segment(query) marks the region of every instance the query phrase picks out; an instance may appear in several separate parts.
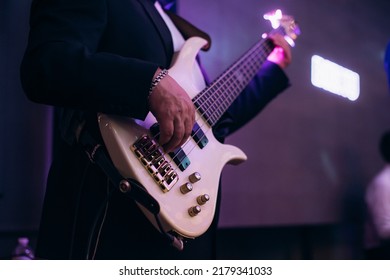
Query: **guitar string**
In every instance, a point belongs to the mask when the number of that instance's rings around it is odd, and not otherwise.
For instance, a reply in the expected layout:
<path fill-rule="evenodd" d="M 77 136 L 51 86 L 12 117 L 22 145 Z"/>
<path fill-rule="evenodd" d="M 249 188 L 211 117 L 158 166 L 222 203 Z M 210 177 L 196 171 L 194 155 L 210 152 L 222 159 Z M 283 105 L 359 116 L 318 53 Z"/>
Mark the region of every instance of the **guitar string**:
<path fill-rule="evenodd" d="M 237 65 L 230 70 L 226 76 L 230 76 L 230 80 L 226 80 L 223 84 L 218 85 L 217 89 L 205 100 L 200 100 L 207 94 L 204 94 L 197 99 L 203 103 L 197 108 L 203 109 L 206 104 L 207 106 L 207 110 L 203 110 L 204 114 L 202 116 L 209 112 L 210 110 L 214 109 L 215 111 L 209 117 L 208 122 L 211 118 L 212 125 L 215 123 L 236 98 L 232 99 L 231 91 L 235 92 L 240 91 L 247 85 L 261 66 L 262 63 L 258 63 L 252 59 L 252 64 L 251 62 L 244 64 Z M 236 77 L 235 73 L 240 72 L 244 79 L 240 80 Z M 221 90 L 228 93 L 226 94 L 218 95 L 214 94 Z M 220 104 L 217 108 L 213 107 L 218 101 Z M 221 103 L 220 99 L 228 97 Z M 209 101 L 210 99 L 214 99 L 211 105 Z M 258 60 L 259 54 L 256 53 L 255 55 Z M 266 57 L 260 57 L 264 61 Z M 251 76 L 247 74 L 251 72 Z M 222 113 L 220 110 L 222 106 Z M 237 72 L 236 68 L 239 68 Z M 217 85 L 220 82 L 216 82 Z M 232 79 L 234 77 L 237 79 Z"/>
<path fill-rule="evenodd" d="M 202 141 L 206 134 L 219 119 L 229 106 L 231 105 L 235 98 L 232 100 L 226 100 L 221 103 L 225 106 L 222 113 L 217 110 L 207 118 L 204 118 L 205 122 L 200 125 L 198 129 L 195 133 L 202 129 L 207 124 L 209 124 L 204 131 L 204 135 L 200 137 L 199 141 L 195 141 L 196 146 L 195 144 L 192 148 L 188 153 L 188 156 L 198 144 L 198 143 Z M 252 57 L 261 58 L 263 62 L 258 63 L 258 59 L 250 65 L 251 69 L 250 70 L 254 73 L 251 75 L 246 76 L 246 81 L 238 84 L 233 82 L 233 91 L 237 92 L 241 92 L 256 73 L 259 69 L 268 55 L 269 54 L 258 54 L 252 55 Z M 220 99 L 226 97 L 217 93 L 224 93 L 227 89 L 231 91 L 232 89 L 231 84 L 226 90 L 225 86 L 227 81 L 225 81 L 223 85 L 220 85 L 213 93 L 212 91 L 213 96 L 218 96 L 217 99 L 213 100 L 213 105 L 219 101 L 221 101 Z M 202 115 L 201 113 L 199 117 L 203 117 L 209 109 L 212 109 L 212 106 L 209 105 L 207 110 L 204 111 Z M 238 67 L 243 67 L 247 69 L 248 67 L 245 65 L 235 65 Z M 189 138 L 183 146 L 183 147 L 191 140 L 191 136 Z M 265 57 L 261 57 L 261 55 L 265 55 Z M 209 121 L 211 118 L 211 124 Z M 250 78 L 247 77 L 251 76 Z M 228 96 L 231 97 L 231 95 Z"/>
<path fill-rule="evenodd" d="M 216 109 L 211 115 L 207 116 L 207 115 L 216 103 L 220 102 L 220 103 L 219 107 L 226 106 L 222 109 L 225 111 L 234 100 L 224 99 L 222 103 L 219 101 L 227 95 L 217 93 L 223 93 L 227 90 L 235 90 L 240 89 L 240 91 L 245 87 L 250 80 L 245 76 L 245 84 L 241 81 L 238 85 L 236 81 L 234 81 L 229 84 L 227 89 L 225 88 L 226 84 L 230 82 L 227 78 L 233 75 L 232 72 L 235 72 L 242 71 L 249 63 L 251 68 L 250 71 L 256 73 L 261 67 L 266 58 L 272 50 L 266 44 L 269 40 L 263 39 L 255 44 L 252 48 L 234 63 L 218 77 L 215 81 L 194 97 L 193 101 L 194 105 L 196 102 L 201 101 L 201 105 L 196 108 L 199 116 L 195 121 L 197 122 L 202 117 L 209 125 L 198 141 L 195 141 L 195 145 L 188 151 L 186 155 L 189 156 L 194 149 L 206 136 L 206 134 L 212 127 L 222 114 Z M 190 141 L 192 137 L 189 137 L 181 147 L 183 151 Z M 205 126 L 203 122 L 193 134 L 197 134 Z M 178 155 L 177 154 L 167 161 L 172 167 L 172 161 L 174 161 Z M 158 133 L 152 137 L 156 142 L 160 133 Z M 201 111 L 199 110 L 206 106 L 206 110 Z M 162 153 L 166 161 L 166 155 L 167 153 Z M 176 172 L 179 167 L 177 167 L 172 171 Z M 247 64 L 243 64 L 249 59 L 250 59 Z M 233 70 L 239 67 L 238 71 Z M 207 104 L 213 99 L 211 104 Z M 228 97 L 232 97 L 231 96 L 228 92 Z M 222 83 L 220 85 L 216 86 L 218 83 Z M 201 98 L 207 98 L 202 101 Z M 214 90 L 214 84 L 216 87 Z M 231 87 L 233 83 L 233 88 Z"/>
<path fill-rule="evenodd" d="M 258 46 L 263 47 L 263 45 L 259 44 L 251 50 L 248 54 L 240 59 L 239 62 L 234 64 L 221 78 L 216 80 L 215 84 L 219 85 L 216 88 L 212 87 L 202 93 L 203 94 L 194 100 L 199 103 L 203 97 L 207 98 L 201 102 L 198 109 L 202 110 L 201 118 L 202 117 L 206 116 L 205 120 L 212 127 L 220 117 L 232 103 L 235 98 L 232 99 L 232 93 L 239 94 L 252 78 L 261 66 L 268 54 L 264 54 L 264 48 L 261 49 L 260 54 L 258 51 Z M 231 79 L 231 78 L 236 76 L 231 72 L 238 72 L 245 75 L 243 80 Z M 196 144 L 197 144 L 204 139 L 205 135 L 203 135 Z M 198 130 L 203 129 L 205 124 L 201 124 Z M 216 110 L 214 107 L 215 103 L 220 103 Z M 243 64 L 242 61 L 246 62 L 248 58 L 251 58 L 248 63 Z M 204 133 L 207 133 L 210 128 L 208 126 Z M 208 115 L 211 110 L 215 110 L 212 114 Z M 195 146 L 188 152 L 189 155 Z M 247 70 L 249 67 L 251 72 Z M 222 103 L 220 99 L 224 99 Z M 204 109 L 205 104 L 207 109 Z M 211 91 L 211 95 L 206 95 L 210 93 Z M 210 98 L 212 102 L 210 105 Z M 252 59 L 256 57 L 256 60 Z M 220 110 L 222 106 L 222 111 Z M 247 74 L 251 73 L 251 75 Z"/>
<path fill-rule="evenodd" d="M 232 73 L 236 68 L 240 68 L 242 74 L 242 68 L 246 68 L 244 74 L 248 72 L 247 65 L 251 63 L 252 71 L 254 75 L 261 66 L 268 55 L 265 51 L 269 52 L 269 49 L 265 49 L 268 46 L 264 46 L 264 40 L 257 43 L 243 56 L 229 68 L 208 87 L 194 98 L 193 102 L 195 103 L 201 101 L 201 105 L 197 107 L 198 111 L 206 106 L 207 109 L 202 112 L 199 112 L 200 117 L 203 117 L 213 109 L 213 104 L 220 103 L 218 109 L 224 106 L 223 110 L 226 110 L 234 100 L 228 100 L 232 95 L 228 93 L 228 95 L 218 94 L 227 90 L 232 90 L 232 85 L 234 90 L 241 88 L 243 89 L 252 78 L 245 77 L 246 79 L 245 83 L 234 81 L 231 82 L 225 77 L 234 75 Z M 221 112 L 216 109 L 208 118 L 204 118 L 212 127 L 215 123 L 225 111 Z M 250 62 L 245 64 L 242 63 L 250 58 L 251 58 Z M 221 99 L 227 97 L 229 98 L 221 102 Z M 215 91 L 213 85 L 217 85 Z M 259 58 L 264 61 L 260 62 L 259 63 Z M 211 105 L 209 101 L 213 99 Z M 262 47 L 259 53 L 259 47 Z M 206 98 L 205 100 L 200 100 L 202 98 Z M 252 58 L 256 56 L 256 60 Z M 225 87 L 228 83 L 228 88 Z M 210 96 L 210 91 L 212 91 Z"/>
<path fill-rule="evenodd" d="M 203 113 L 199 112 L 200 117 L 204 117 L 209 111 L 213 109 L 213 105 L 220 103 L 219 109 L 224 106 L 223 110 L 226 110 L 228 107 L 234 100 L 225 99 L 223 102 L 220 102 L 222 98 L 226 97 L 226 95 L 218 95 L 215 93 L 221 93 L 221 89 L 224 93 L 226 90 L 230 90 L 234 89 L 236 92 L 238 88 L 246 86 L 243 84 L 237 84 L 237 81 L 230 82 L 229 80 L 225 80 L 227 76 L 232 76 L 231 72 L 236 68 L 242 67 L 249 68 L 241 62 L 255 56 L 257 57 L 262 56 L 261 58 L 264 61 L 268 54 L 266 53 L 258 53 L 258 47 L 263 47 L 263 52 L 265 47 L 258 42 L 250 51 L 228 69 L 207 88 L 196 96 L 194 99 L 194 103 L 201 101 L 201 105 L 197 107 L 197 111 L 204 108 L 207 104 L 207 109 L 202 112 Z M 211 126 L 215 123 L 224 112 L 216 110 L 208 118 L 204 118 Z M 257 60 L 252 60 L 251 70 L 255 74 L 261 66 L 262 62 L 258 63 Z M 213 85 L 218 84 L 218 83 L 222 83 L 216 87 L 218 88 L 214 90 Z M 206 95 L 213 90 L 212 95 Z M 227 88 L 226 87 L 226 83 L 230 83 Z M 228 93 L 227 98 L 232 97 Z M 214 99 L 210 105 L 210 99 Z M 246 78 L 247 80 L 245 84 L 251 79 Z M 201 100 L 201 98 L 206 98 L 206 100 Z M 255 65 L 255 63 L 259 64 L 260 65 Z"/>
<path fill-rule="evenodd" d="M 193 102 L 199 101 L 201 97 L 206 97 L 206 100 L 196 109 L 201 118 L 205 116 L 212 108 L 212 106 L 225 96 L 217 93 L 223 93 L 224 87 L 228 81 L 225 77 L 231 76 L 232 71 L 236 68 L 246 67 L 243 63 L 250 58 L 251 67 L 254 74 L 258 71 L 268 55 L 271 51 L 268 46 L 265 45 L 266 39 L 258 42 L 245 54 L 239 59 L 230 67 L 217 78 L 211 85 L 201 92 L 195 97 Z M 208 117 L 203 119 L 210 124 L 204 132 L 204 135 L 197 141 L 195 141 L 195 145 L 186 153 L 187 157 L 194 149 L 205 137 L 207 132 L 211 129 L 214 122 L 213 117 L 216 117 L 217 111 L 213 111 L 215 112 Z M 239 88 L 243 89 L 246 85 L 234 83 L 235 89 Z M 192 140 L 190 136 L 185 143 L 181 146 L 183 151 L 186 145 Z M 203 112 L 199 112 L 199 108 L 205 105 L 210 105 Z M 206 103 L 215 96 L 219 96 L 212 101 L 211 105 Z M 195 134 L 203 128 L 204 128 L 204 124 L 201 124 Z M 170 165 L 177 156 L 176 154 L 169 162 Z M 213 85 L 217 84 L 221 83 L 215 90 Z M 179 166 L 172 170 L 176 172 Z M 211 95 L 206 95 L 212 90 Z M 226 108 L 226 98 L 225 101 L 221 104 L 225 104 Z M 163 155 L 165 159 L 166 152 Z M 247 79 L 246 83 L 251 79 Z M 155 137 L 159 137 L 157 133 Z M 228 100 L 227 103 L 231 104 Z M 256 57 L 256 60 L 252 59 Z M 230 86 L 228 89 L 232 89 Z M 209 122 L 211 118 L 213 120 Z M 198 121 L 199 119 L 195 120 Z"/>

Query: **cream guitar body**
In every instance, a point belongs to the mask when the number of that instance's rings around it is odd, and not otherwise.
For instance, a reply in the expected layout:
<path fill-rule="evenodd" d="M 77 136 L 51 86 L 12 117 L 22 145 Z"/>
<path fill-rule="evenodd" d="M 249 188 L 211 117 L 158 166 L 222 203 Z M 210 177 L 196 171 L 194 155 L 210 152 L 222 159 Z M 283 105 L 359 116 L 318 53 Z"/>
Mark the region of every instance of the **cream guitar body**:
<path fill-rule="evenodd" d="M 150 112 L 145 120 L 137 120 L 130 118 L 102 114 L 98 114 L 98 118 L 100 129 L 105 145 L 114 164 L 123 177 L 136 179 L 158 203 L 161 208 L 157 219 L 144 206 L 139 205 L 151 222 L 161 231 L 173 233 L 178 237 L 195 238 L 201 235 L 209 228 L 215 215 L 221 171 L 227 163 L 237 164 L 246 160 L 246 156 L 241 150 L 234 146 L 222 144 L 215 139 L 212 128 L 253 78 L 274 48 L 272 40 L 265 38 L 258 42 L 224 72 L 206 88 L 201 72 L 197 66 L 196 57 L 200 49 L 207 43 L 204 39 L 193 37 L 186 41 L 181 50 L 175 55 L 169 73 L 187 93 L 192 100 L 196 109 L 196 122 L 191 136 L 186 143 L 173 154 L 165 154 L 158 144 L 158 125 L 154 116 Z M 273 32 L 281 33 L 292 42 L 300 31 L 290 16 L 282 16 L 279 10 L 264 16 L 268 19 L 279 24 Z"/>
<path fill-rule="evenodd" d="M 147 155 L 137 155 L 133 145 L 146 135 L 155 145 L 150 129 L 157 121 L 150 112 L 144 121 L 123 117 L 101 114 L 98 117 L 101 132 L 107 149 L 114 164 L 122 176 L 134 178 L 143 185 L 146 189 L 160 204 L 160 218 L 165 231 L 173 231 L 185 237 L 192 238 L 199 236 L 207 230 L 211 223 L 215 213 L 220 175 L 223 168 L 227 163 L 239 163 L 247 159 L 241 150 L 234 146 L 222 144 L 216 140 L 209 125 L 198 110 L 196 116 L 196 121 L 200 130 L 204 133 L 203 139 L 207 139 L 207 144 L 202 148 L 196 143 L 202 140 L 196 140 L 192 137 L 182 146 L 182 150 L 190 162 L 185 170 L 181 171 L 170 155 L 164 154 L 162 149 L 158 148 L 168 165 L 177 175 L 174 184 L 165 187 L 153 177 L 158 171 L 158 165 L 152 170 L 148 170 L 155 158 L 143 163 L 142 161 Z M 195 37 L 188 39 L 176 57 L 168 74 L 177 81 L 189 95 L 191 99 L 204 89 L 203 79 L 195 64 L 197 52 L 207 42 L 200 38 Z M 142 208 L 146 215 L 150 218 L 151 222 L 155 224 L 154 218 L 146 209 Z"/>

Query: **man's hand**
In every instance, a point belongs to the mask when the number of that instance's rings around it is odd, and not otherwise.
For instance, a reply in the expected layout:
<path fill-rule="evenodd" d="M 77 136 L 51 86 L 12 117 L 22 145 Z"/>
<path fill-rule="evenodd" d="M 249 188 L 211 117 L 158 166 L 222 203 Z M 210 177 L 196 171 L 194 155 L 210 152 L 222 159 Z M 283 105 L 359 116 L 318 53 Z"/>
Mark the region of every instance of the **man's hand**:
<path fill-rule="evenodd" d="M 283 37 L 281 34 L 274 34 L 269 36 L 269 37 L 273 42 L 275 44 L 275 48 L 267 58 L 268 60 L 277 64 L 283 69 L 285 69 L 291 62 L 292 57 L 291 52 L 291 47 Z"/>
<path fill-rule="evenodd" d="M 169 152 L 182 145 L 183 145 L 190 135 L 195 121 L 195 109 L 194 105 L 189 97 L 182 87 L 168 74 L 157 85 L 153 90 L 149 97 L 150 110 L 156 118 L 160 127 L 159 143 L 164 148 L 165 152 Z M 161 70 L 158 69 L 155 74 L 155 78 Z"/>

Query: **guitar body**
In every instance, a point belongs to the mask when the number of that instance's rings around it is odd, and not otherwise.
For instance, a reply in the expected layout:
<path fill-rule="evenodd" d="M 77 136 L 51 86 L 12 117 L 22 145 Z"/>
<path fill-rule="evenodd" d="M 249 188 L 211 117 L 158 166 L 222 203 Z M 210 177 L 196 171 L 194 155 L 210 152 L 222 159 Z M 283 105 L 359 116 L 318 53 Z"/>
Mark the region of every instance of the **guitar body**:
<path fill-rule="evenodd" d="M 181 170 L 170 155 L 163 154 L 164 159 L 169 167 L 169 172 L 176 174 L 169 186 L 165 186 L 156 178 L 161 168 L 153 168 L 154 159 L 150 159 L 144 152 L 137 152 L 137 147 L 144 145 L 141 139 L 148 138 L 152 144 L 156 144 L 150 131 L 150 127 L 157 122 L 155 118 L 150 112 L 144 121 L 137 120 L 130 118 L 102 114 L 98 115 L 99 126 L 107 149 L 114 164 L 123 177 L 134 178 L 144 186 L 148 193 L 154 197 L 160 204 L 160 211 L 159 215 L 164 232 L 173 231 L 182 236 L 189 238 L 194 238 L 200 236 L 209 228 L 215 214 L 220 175 L 223 168 L 227 163 L 237 164 L 246 160 L 246 156 L 241 150 L 234 146 L 222 144 L 215 139 L 211 127 L 197 110 L 196 119 L 198 125 L 208 143 L 200 148 L 199 141 L 191 137 L 181 148 L 189 162 L 185 170 Z M 192 99 L 205 88 L 201 73 L 196 66 L 196 56 L 200 49 L 207 41 L 197 37 L 193 37 L 186 41 L 181 51 L 177 54 L 169 71 L 169 75 L 180 84 Z M 152 223 L 158 228 L 154 216 L 140 205 L 140 207 Z M 206 195 L 210 198 L 203 204 L 199 202 L 198 198 Z M 200 213 L 194 213 L 191 209 L 197 205 Z M 183 190 L 184 186 L 191 184 L 192 190 Z M 194 174 L 199 174 L 200 178 L 194 179 Z M 162 148 L 158 149 L 163 153 Z"/>

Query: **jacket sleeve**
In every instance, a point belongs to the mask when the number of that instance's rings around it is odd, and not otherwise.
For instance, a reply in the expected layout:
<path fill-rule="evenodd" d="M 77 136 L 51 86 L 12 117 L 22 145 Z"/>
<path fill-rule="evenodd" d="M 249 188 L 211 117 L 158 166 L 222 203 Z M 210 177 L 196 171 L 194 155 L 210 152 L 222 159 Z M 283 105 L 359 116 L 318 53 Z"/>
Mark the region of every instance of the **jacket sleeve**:
<path fill-rule="evenodd" d="M 222 117 L 213 128 L 214 134 L 218 140 L 223 142 L 224 138 L 241 128 L 251 120 L 258 114 L 277 96 L 290 85 L 288 77 L 280 67 L 272 62 L 266 61 L 256 76 L 233 103 Z"/>
<path fill-rule="evenodd" d="M 105 0 L 33 0 L 31 12 L 29 42 L 21 66 L 21 80 L 23 88 L 28 98 L 35 102 L 57 106 L 108 113 L 126 115 L 136 118 L 144 118 L 148 111 L 147 96 L 150 83 L 158 65 L 145 61 L 104 52 L 98 49 L 107 24 L 107 5 Z"/>

